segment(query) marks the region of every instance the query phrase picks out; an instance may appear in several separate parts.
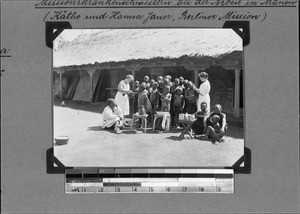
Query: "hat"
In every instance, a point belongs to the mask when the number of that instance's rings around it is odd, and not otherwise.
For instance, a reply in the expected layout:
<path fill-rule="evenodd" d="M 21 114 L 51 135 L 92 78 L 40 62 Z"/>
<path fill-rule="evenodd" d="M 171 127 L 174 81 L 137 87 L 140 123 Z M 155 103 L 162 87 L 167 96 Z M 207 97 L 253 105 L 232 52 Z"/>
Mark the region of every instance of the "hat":
<path fill-rule="evenodd" d="M 204 78 L 208 78 L 210 76 L 205 72 L 200 72 L 198 76 Z"/>
<path fill-rule="evenodd" d="M 135 78 L 131 75 L 126 75 L 126 79 L 129 79 L 133 81 L 134 79 Z"/>

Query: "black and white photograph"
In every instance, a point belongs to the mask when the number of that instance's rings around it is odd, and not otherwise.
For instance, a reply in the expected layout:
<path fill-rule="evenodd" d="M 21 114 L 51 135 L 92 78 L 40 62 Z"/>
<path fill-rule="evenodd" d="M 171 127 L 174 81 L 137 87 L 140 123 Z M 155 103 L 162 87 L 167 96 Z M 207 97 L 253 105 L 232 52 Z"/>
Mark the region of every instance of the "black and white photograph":
<path fill-rule="evenodd" d="M 23 213 L 256 213 L 299 213 L 299 96 L 299 1 L 291 0 L 126 0 L 38 0 L 32 1 L 0 0 L 0 101 L 1 205 L 0 214 Z"/>
<path fill-rule="evenodd" d="M 64 30 L 53 43 L 53 99 L 54 155 L 66 166 L 81 167 L 231 167 L 244 155 L 243 100 L 243 49 L 241 37 L 231 29 L 202 29 L 166 28 L 164 29 L 76 29 Z"/>

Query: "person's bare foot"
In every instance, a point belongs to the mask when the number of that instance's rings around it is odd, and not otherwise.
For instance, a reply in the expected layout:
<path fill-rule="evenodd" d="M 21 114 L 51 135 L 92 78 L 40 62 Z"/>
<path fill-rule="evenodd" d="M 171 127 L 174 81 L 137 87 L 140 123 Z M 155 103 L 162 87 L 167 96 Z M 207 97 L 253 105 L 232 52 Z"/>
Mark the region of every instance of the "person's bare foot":
<path fill-rule="evenodd" d="M 121 131 L 119 127 L 116 127 L 114 131 L 116 134 L 121 134 Z"/>
<path fill-rule="evenodd" d="M 212 140 L 211 139 L 212 144 L 216 145 L 216 142 L 218 141 Z"/>
<path fill-rule="evenodd" d="M 225 138 L 223 136 L 219 141 L 220 143 L 224 143 L 225 142 Z"/>

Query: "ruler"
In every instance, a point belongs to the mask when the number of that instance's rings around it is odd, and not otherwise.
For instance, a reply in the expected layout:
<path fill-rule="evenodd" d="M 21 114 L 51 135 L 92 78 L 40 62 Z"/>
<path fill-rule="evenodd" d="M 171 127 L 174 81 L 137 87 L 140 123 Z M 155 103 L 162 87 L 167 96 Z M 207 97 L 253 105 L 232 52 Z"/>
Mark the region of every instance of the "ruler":
<path fill-rule="evenodd" d="M 174 170 L 166 170 L 166 172 L 170 172 L 170 174 L 167 173 L 158 175 L 156 174 L 148 174 L 148 176 L 132 177 L 119 177 L 117 173 L 114 177 L 110 176 L 100 176 L 103 174 L 90 174 L 86 172 L 92 172 L 95 170 L 88 170 L 82 173 L 82 171 L 77 169 L 66 171 L 65 186 L 65 192 L 69 194 L 91 194 L 114 193 L 234 193 L 234 174 L 232 169 L 212 169 L 198 170 L 196 175 L 194 168 L 192 175 L 188 169 L 182 170 L 180 174 L 174 174 Z M 132 173 L 131 176 L 135 176 Z M 173 175 L 170 177 L 167 175 Z"/>

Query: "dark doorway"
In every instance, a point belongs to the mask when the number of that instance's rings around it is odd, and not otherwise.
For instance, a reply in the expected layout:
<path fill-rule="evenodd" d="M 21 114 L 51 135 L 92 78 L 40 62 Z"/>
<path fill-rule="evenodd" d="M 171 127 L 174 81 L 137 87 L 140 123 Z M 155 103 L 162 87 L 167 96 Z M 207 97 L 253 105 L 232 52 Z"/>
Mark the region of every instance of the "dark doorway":
<path fill-rule="evenodd" d="M 108 98 L 109 94 L 108 96 L 109 91 L 107 90 L 106 89 L 110 87 L 110 79 L 109 70 L 102 70 L 99 77 L 96 85 L 95 90 L 93 94 L 93 102 L 105 102 Z"/>

